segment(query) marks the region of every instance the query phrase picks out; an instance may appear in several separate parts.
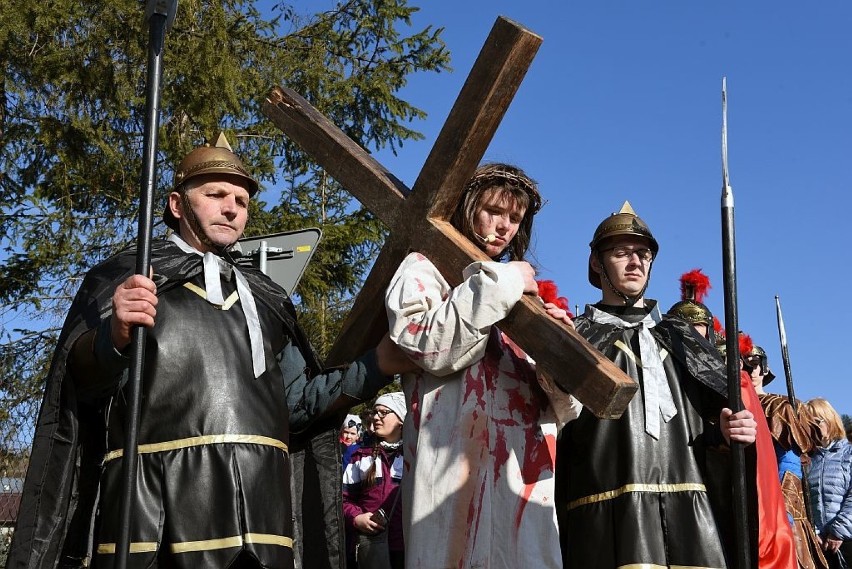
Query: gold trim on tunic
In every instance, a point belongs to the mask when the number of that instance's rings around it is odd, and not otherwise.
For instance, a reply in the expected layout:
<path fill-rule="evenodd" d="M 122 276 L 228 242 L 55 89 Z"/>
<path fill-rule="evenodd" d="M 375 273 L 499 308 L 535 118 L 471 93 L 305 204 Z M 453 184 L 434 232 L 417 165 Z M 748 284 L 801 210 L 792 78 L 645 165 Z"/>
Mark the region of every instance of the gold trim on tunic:
<path fill-rule="evenodd" d="M 706 567 L 703 565 L 658 565 L 655 563 L 629 563 L 626 565 L 620 565 L 615 569 L 720 569 L 717 567 Z"/>
<path fill-rule="evenodd" d="M 199 436 L 156 443 L 139 445 L 137 452 L 141 454 L 148 454 L 214 444 L 243 443 L 270 446 L 289 452 L 287 444 L 279 440 L 268 437 L 257 435 L 227 434 Z M 122 457 L 124 449 L 117 449 L 106 454 L 104 458 L 103 463 Z"/>
<path fill-rule="evenodd" d="M 214 307 L 221 310 L 229 310 L 239 299 L 238 291 L 233 291 L 222 305 L 213 304 Z M 190 282 L 186 282 L 183 286 L 195 293 L 207 301 L 207 294 L 204 289 Z"/>
<path fill-rule="evenodd" d="M 170 544 L 171 553 L 183 553 L 240 547 L 246 543 L 273 545 L 292 548 L 293 542 L 292 538 L 273 534 L 248 533 L 243 536 L 235 536 L 226 538 L 186 542 L 176 543 Z"/>
<path fill-rule="evenodd" d="M 130 544 L 129 551 L 131 553 L 146 553 L 158 551 L 158 542 L 134 542 Z M 116 554 L 117 543 L 104 543 L 97 546 L 97 554 Z"/>
<path fill-rule="evenodd" d="M 614 490 L 588 496 L 569 502 L 568 506 L 568 510 L 581 506 L 614 499 L 628 493 L 669 493 L 695 491 L 700 492 L 706 492 L 706 485 L 698 483 L 682 483 L 678 484 L 628 484 Z"/>
<path fill-rule="evenodd" d="M 275 545 L 283 547 L 292 548 L 293 544 L 292 538 L 273 534 L 248 533 L 241 536 L 236 536 L 224 538 L 173 543 L 169 545 L 171 552 L 176 554 L 241 547 L 245 544 Z M 139 542 L 130 544 L 130 553 L 146 553 L 158 551 L 158 542 Z M 97 554 L 116 554 L 116 543 L 98 544 Z"/>

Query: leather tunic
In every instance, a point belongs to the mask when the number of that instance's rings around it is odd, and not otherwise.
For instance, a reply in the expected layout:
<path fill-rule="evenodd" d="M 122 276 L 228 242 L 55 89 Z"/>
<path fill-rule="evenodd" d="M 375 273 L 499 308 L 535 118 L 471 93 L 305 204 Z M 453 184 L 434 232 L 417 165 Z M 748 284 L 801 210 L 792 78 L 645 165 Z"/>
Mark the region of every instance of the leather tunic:
<path fill-rule="evenodd" d="M 682 348 L 683 337 L 660 324 L 650 330 L 654 335 L 677 412 L 671 420 L 660 424 L 660 436 L 656 440 L 645 432 L 644 391 L 637 330 L 596 324 L 581 316 L 575 323 L 578 331 L 629 375 L 639 382 L 641 388 L 619 420 L 600 420 L 584 409 L 579 418 L 567 425 L 558 444 L 557 459 L 557 510 L 559 514 L 565 568 L 594 568 L 678 566 L 720 568 L 727 566 L 717 515 L 706 482 L 706 446 L 713 428 L 706 419 L 718 415 L 724 400 L 718 391 L 690 377 L 685 364 L 687 354 Z M 625 320 L 639 322 L 647 313 L 638 311 L 617 314 Z M 722 375 L 714 387 L 721 388 L 724 380 Z M 692 353 L 691 365 L 700 365 Z M 662 339 L 679 341 L 660 343 Z"/>
<path fill-rule="evenodd" d="M 186 254 L 169 241 L 155 240 L 151 245 L 159 302 L 157 324 L 148 336 L 146 370 L 155 369 L 167 379 L 144 382 L 142 443 L 180 440 L 179 448 L 140 456 L 137 518 L 131 538 L 144 553 L 132 553 L 128 560 L 147 559 L 158 567 L 160 541 L 139 541 L 164 537 L 161 551 L 172 556 L 167 566 L 175 566 L 170 544 L 184 542 L 182 557 L 188 567 L 225 567 L 243 550 L 250 557 L 258 553 L 267 567 L 319 569 L 342 568 L 344 561 L 339 452 L 337 438 L 338 415 L 350 406 L 373 398 L 392 378 L 381 374 L 372 351 L 346 366 L 323 369 L 296 320 L 295 310 L 285 291 L 254 269 L 241 267 L 258 305 L 265 346 L 267 373 L 253 380 L 247 328 L 238 302 L 226 315 L 207 312 L 214 307 L 184 287 L 186 281 L 200 283 L 202 257 Z M 89 566 L 93 547 L 114 542 L 117 502 L 114 477 L 122 460 L 105 453 L 119 449 L 123 395 L 113 383 L 80 393 L 66 366 L 73 345 L 85 333 L 108 321 L 114 288 L 135 271 L 135 252 L 130 248 L 92 269 L 84 279 L 66 319 L 49 370 L 16 528 L 7 562 L 9 568 L 33 569 Z M 219 438 L 213 445 L 189 444 L 179 437 L 245 435 L 250 439 Z M 219 549 L 189 551 L 211 539 L 221 539 Z M 94 562 L 107 567 L 113 555 L 94 555 Z M 178 313 L 172 318 L 162 308 L 174 303 Z M 231 382 L 215 381 L 219 375 L 231 375 Z M 226 298 L 235 287 L 223 282 Z M 274 441 L 289 443 L 289 454 Z"/>
<path fill-rule="evenodd" d="M 267 567 L 283 567 L 292 564 L 292 521 L 287 490 L 289 483 L 288 442 L 288 412 L 282 374 L 273 354 L 281 353 L 285 339 L 280 324 L 269 311 L 259 311 L 267 361 L 265 373 L 254 379 L 245 318 L 232 281 L 223 281 L 223 293 L 228 300 L 222 309 L 211 304 L 186 285 L 173 288 L 159 296 L 157 323 L 148 333 L 139 432 L 139 448 L 151 448 L 153 452 L 141 452 L 131 543 L 152 544 L 129 556 L 130 567 L 145 567 L 164 550 L 184 567 L 225 567 L 245 549 Z M 102 479 L 103 508 L 96 550 L 96 566 L 109 567 L 114 559 L 109 546 L 115 543 L 119 517 L 122 459 L 116 456 L 123 446 L 126 415 L 125 398 L 117 397 L 109 413 L 108 452 Z M 198 275 L 189 282 L 203 288 L 203 275 Z"/>

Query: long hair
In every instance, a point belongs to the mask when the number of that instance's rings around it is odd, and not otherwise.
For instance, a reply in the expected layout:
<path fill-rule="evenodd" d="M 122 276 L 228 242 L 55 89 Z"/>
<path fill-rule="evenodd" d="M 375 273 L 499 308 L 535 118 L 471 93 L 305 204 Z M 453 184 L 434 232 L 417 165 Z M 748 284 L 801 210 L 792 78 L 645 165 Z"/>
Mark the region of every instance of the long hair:
<path fill-rule="evenodd" d="M 533 218 L 543 205 L 536 183 L 518 167 L 503 163 L 489 163 L 479 167 L 466 185 L 461 203 L 451 218 L 451 224 L 470 240 L 478 245 L 481 241 L 474 231 L 476 215 L 489 191 L 494 190 L 498 191 L 501 198 L 511 198 L 519 208 L 525 208 L 525 213 L 516 234 L 501 257 L 513 261 L 523 260 L 531 239 Z"/>
<path fill-rule="evenodd" d="M 380 444 L 385 439 L 374 432 L 372 451 L 372 457 L 373 461 L 363 480 L 363 484 L 365 488 L 374 486 L 376 483 Z M 400 418 L 395 412 L 391 411 L 391 414 L 398 419 Z M 402 429 L 403 423 L 401 419 L 398 428 Z M 390 468 L 390 464 L 387 466 Z"/>
<path fill-rule="evenodd" d="M 815 398 L 807 402 L 806 405 L 814 417 L 825 421 L 829 425 L 828 434 L 829 443 L 846 437 L 845 430 L 840 416 L 827 400 L 823 398 Z"/>

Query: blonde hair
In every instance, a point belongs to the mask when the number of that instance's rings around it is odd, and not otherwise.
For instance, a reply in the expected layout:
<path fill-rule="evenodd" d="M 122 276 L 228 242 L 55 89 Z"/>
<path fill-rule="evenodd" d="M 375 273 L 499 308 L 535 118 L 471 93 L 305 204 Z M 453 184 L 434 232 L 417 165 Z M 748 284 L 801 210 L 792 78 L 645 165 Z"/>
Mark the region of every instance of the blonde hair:
<path fill-rule="evenodd" d="M 827 400 L 823 398 L 815 398 L 807 402 L 806 405 L 814 417 L 824 420 L 829 425 L 828 434 L 829 443 L 831 442 L 845 438 L 846 436 L 845 430 L 840 416 Z"/>

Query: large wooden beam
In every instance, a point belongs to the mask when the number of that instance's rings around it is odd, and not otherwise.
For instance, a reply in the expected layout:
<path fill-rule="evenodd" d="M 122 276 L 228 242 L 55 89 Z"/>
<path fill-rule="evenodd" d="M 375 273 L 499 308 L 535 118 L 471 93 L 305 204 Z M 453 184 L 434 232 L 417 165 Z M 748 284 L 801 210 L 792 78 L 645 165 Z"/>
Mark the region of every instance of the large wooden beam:
<path fill-rule="evenodd" d="M 460 283 L 463 269 L 473 261 L 489 261 L 485 254 L 448 223 L 460 200 L 465 186 L 483 156 L 541 42 L 541 38 L 507 19 L 498 18 L 421 172 L 412 191 L 293 90 L 274 88 L 262 107 L 265 114 L 319 164 L 389 227 L 389 236 L 327 360 L 330 365 L 351 361 L 377 343 L 388 327 L 384 304 L 384 291 L 405 254 L 415 249 L 430 259 L 453 287 Z M 571 393 L 600 418 L 619 417 L 639 386 L 569 327 L 548 317 L 537 298 L 524 297 L 499 325 L 562 389 Z"/>

